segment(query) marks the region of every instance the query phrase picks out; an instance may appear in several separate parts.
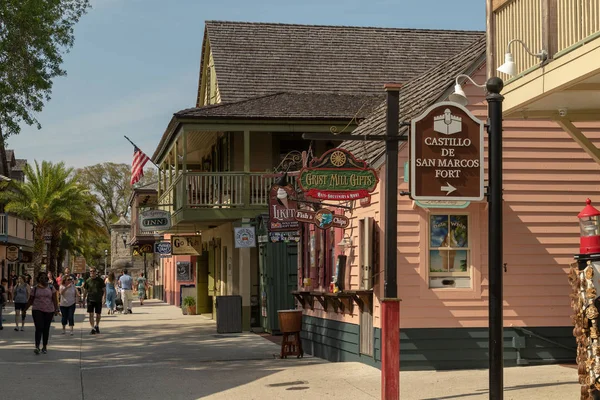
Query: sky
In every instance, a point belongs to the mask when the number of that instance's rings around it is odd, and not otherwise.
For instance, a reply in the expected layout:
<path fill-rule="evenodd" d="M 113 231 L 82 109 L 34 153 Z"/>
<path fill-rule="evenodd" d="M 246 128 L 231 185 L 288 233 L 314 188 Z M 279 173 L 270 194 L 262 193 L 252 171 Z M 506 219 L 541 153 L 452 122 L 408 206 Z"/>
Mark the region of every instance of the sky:
<path fill-rule="evenodd" d="M 17 158 L 26 158 L 29 162 L 46 160 L 54 162 L 64 161 L 67 166 L 78 168 L 104 162 L 131 163 L 133 148 L 123 135 L 127 136 L 147 154 L 152 155 L 172 115 L 179 110 L 195 106 L 204 24 L 205 20 L 215 20 L 332 25 L 473 30 L 485 30 L 485 0 L 215 0 L 91 0 L 93 6 L 75 28 L 75 45 L 63 59 L 68 76 L 55 79 L 51 100 L 37 117 L 43 129 L 23 125 L 21 133 L 8 139 L 8 148 L 14 149 Z"/>

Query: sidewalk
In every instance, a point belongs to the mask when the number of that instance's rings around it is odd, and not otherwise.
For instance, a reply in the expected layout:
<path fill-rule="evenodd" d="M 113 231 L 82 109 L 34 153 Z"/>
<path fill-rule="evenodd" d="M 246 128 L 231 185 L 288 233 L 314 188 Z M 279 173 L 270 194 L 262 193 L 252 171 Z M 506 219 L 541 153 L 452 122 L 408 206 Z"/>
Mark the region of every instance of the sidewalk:
<path fill-rule="evenodd" d="M 380 399 L 380 370 L 358 363 L 331 363 L 313 357 L 278 359 L 279 346 L 261 336 L 249 333 L 235 334 L 217 334 L 214 322 L 203 316 L 183 316 L 180 309 L 157 301 L 149 301 L 142 307 L 135 303 L 133 315 L 104 315 L 100 325 L 101 335 L 92 335 L 83 309 L 76 309 L 76 336 L 61 336 L 60 319 L 53 324 L 47 355 L 33 355 L 33 323 L 28 315 L 25 332 L 14 332 L 14 315 L 9 306 L 5 314 L 4 330 L 0 332 L 0 374 L 2 378 L 1 397 L 8 399 L 28 399 L 32 398 L 97 400 L 133 398 L 190 400 L 195 399 Z M 401 398 L 405 400 L 462 399 L 487 399 L 487 370 L 441 372 L 401 372 Z M 576 368 L 555 365 L 523 368 L 506 368 L 505 373 L 505 400 L 579 398 Z"/>

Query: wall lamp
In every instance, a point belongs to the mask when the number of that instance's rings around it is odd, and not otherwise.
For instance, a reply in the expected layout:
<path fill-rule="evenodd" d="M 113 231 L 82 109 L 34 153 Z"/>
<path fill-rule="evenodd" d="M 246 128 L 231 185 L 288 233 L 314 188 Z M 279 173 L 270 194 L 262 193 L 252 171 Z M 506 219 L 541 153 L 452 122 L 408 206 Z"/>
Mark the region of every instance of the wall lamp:
<path fill-rule="evenodd" d="M 454 93 L 449 96 L 448 99 L 453 102 L 457 103 L 465 107 L 468 103 L 468 99 L 462 88 L 461 84 L 459 84 L 459 78 L 465 78 L 472 82 L 476 86 L 480 88 L 485 88 L 485 85 L 481 85 L 476 83 L 469 75 L 461 74 L 456 77 Z"/>
<path fill-rule="evenodd" d="M 510 76 L 516 75 L 516 66 L 514 62 L 514 58 L 511 50 L 511 46 L 513 42 L 519 42 L 524 48 L 527 53 L 533 56 L 539 58 L 543 62 L 548 59 L 548 54 L 546 50 L 542 50 L 538 53 L 531 52 L 527 46 L 522 40 L 518 39 L 514 39 L 509 41 L 505 55 L 505 62 L 501 66 L 497 68 L 498 71 L 506 74 Z"/>
<path fill-rule="evenodd" d="M 351 237 L 347 234 L 344 235 L 344 236 L 337 245 L 343 253 L 349 248 L 352 246 L 352 241 Z"/>
<path fill-rule="evenodd" d="M 124 247 L 128 246 L 127 245 L 127 234 L 122 232 L 121 237 L 123 241 Z"/>

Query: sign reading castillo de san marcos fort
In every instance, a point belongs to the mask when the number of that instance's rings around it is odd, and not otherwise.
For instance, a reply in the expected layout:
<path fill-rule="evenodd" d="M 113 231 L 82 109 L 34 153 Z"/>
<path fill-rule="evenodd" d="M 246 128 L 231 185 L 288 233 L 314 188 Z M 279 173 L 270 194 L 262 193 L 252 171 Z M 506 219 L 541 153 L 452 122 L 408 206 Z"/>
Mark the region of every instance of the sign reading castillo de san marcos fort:
<path fill-rule="evenodd" d="M 368 197 L 375 190 L 379 180 L 375 170 L 369 167 L 366 162 L 355 158 L 351 153 L 343 149 L 336 148 L 325 152 L 321 158 L 312 160 L 308 168 L 301 169 L 298 181 L 300 188 L 310 197 L 325 200 L 356 200 Z"/>
<path fill-rule="evenodd" d="M 422 114 L 411 122 L 410 143 L 410 191 L 412 200 L 449 200 L 482 201 L 484 196 L 484 166 L 483 139 L 484 123 L 471 114 L 465 107 L 453 102 L 442 102 L 433 105 Z"/>

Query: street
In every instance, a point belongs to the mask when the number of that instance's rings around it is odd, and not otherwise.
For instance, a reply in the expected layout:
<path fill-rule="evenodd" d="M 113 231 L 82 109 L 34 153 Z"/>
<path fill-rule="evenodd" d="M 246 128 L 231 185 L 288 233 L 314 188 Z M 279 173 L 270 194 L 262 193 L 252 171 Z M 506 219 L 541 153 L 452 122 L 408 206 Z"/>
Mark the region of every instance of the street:
<path fill-rule="evenodd" d="M 155 399 L 339 399 L 380 399 L 380 370 L 358 363 L 331 363 L 314 357 L 278 359 L 279 345 L 254 333 L 232 334 L 217 334 L 214 322 L 203 316 L 183 316 L 180 309 L 155 300 L 149 300 L 142 308 L 136 301 L 133 315 L 103 315 L 100 335 L 91 335 L 84 309 L 77 308 L 75 333 L 73 337 L 61 335 L 59 316 L 53 324 L 47 355 L 34 355 L 33 350 L 33 326 L 29 315 L 24 332 L 14 332 L 12 306 L 8 306 L 5 315 L 4 330 L 0 332 L 0 354 L 1 398 L 15 400 L 41 398 L 48 400 L 58 399 L 83 400 L 136 398 Z M 406 400 L 429 399 L 487 399 L 487 370 L 469 371 L 409 371 L 401 373 L 401 398 Z M 578 396 L 577 371 L 571 366 L 553 366 L 505 368 L 505 400 L 574 398 Z"/>

